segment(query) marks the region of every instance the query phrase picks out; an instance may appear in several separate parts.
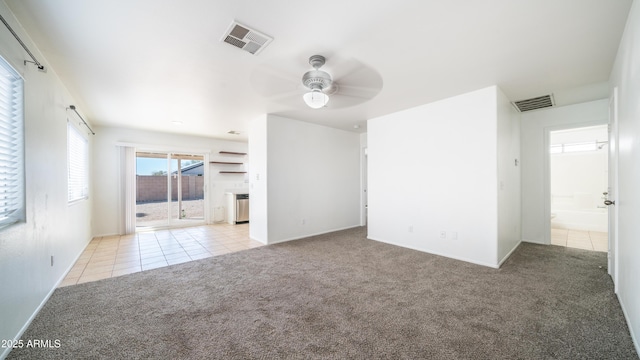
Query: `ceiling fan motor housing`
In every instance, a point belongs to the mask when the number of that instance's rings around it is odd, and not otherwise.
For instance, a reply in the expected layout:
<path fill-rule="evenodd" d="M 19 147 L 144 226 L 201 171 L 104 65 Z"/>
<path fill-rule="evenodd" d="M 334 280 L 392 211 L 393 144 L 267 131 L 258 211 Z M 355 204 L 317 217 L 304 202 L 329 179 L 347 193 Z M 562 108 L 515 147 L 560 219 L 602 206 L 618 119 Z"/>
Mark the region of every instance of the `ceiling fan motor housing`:
<path fill-rule="evenodd" d="M 332 80 L 330 75 L 324 71 L 320 70 L 310 70 L 303 75 L 302 82 L 304 86 L 312 90 L 316 89 L 321 90 L 325 89 L 330 87 L 332 83 Z"/>

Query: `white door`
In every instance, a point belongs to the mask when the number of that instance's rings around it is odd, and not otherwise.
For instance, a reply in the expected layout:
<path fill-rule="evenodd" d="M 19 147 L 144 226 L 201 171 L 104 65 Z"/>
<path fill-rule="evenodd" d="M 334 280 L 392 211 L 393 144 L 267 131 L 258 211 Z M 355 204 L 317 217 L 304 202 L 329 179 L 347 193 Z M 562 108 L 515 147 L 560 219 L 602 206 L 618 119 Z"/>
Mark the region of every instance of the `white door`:
<path fill-rule="evenodd" d="M 618 212 L 615 203 L 618 198 L 617 190 L 618 186 L 618 149 L 619 145 L 617 107 L 618 88 L 616 86 L 610 99 L 609 108 L 609 178 L 609 184 L 607 198 L 612 203 L 609 207 L 609 223 L 608 234 L 609 238 L 608 261 L 608 272 L 612 277 L 614 284 L 614 289 L 617 294 L 618 288 L 618 230 L 617 226 L 618 222 Z"/>

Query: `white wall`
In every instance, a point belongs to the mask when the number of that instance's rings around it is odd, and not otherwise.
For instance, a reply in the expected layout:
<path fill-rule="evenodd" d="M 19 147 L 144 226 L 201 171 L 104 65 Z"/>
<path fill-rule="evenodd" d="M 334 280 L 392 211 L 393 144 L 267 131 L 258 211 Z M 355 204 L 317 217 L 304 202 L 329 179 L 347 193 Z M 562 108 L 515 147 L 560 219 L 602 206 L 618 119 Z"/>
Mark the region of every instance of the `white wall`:
<path fill-rule="evenodd" d="M 497 92 L 497 124 L 498 140 L 497 144 L 498 190 L 498 261 L 501 265 L 521 242 L 521 193 L 520 162 L 520 114 L 516 111 L 502 91 L 498 87 Z"/>
<path fill-rule="evenodd" d="M 343 229 L 358 226 L 360 222 L 360 139 L 358 134 L 272 115 L 267 115 L 265 132 L 263 121 L 254 122 L 252 126 L 261 128 L 251 130 L 250 147 L 263 148 L 266 134 L 266 166 L 263 158 L 255 157 L 251 160 L 258 170 L 262 168 L 259 181 L 251 174 L 251 194 L 262 201 L 255 206 L 263 211 L 266 202 L 268 216 L 267 239 L 264 239 L 264 229 L 253 233 L 254 239 L 268 243 L 275 243 Z"/>
<path fill-rule="evenodd" d="M 549 131 L 578 127 L 604 124 L 608 123 L 608 100 L 604 99 L 585 103 L 521 113 L 521 130 L 522 222 L 522 241 L 538 243 L 550 243 L 549 233 L 550 213 L 548 207 L 550 196 L 548 176 L 548 165 L 549 153 L 547 148 Z"/>
<path fill-rule="evenodd" d="M 24 31 L 18 24 L 4 3 L 0 1 L 0 12 L 39 60 L 47 67 L 47 73 L 39 72 L 33 64 L 24 65 L 23 61 L 29 58 L 11 34 L 0 24 L 0 55 L 11 64 L 24 77 L 25 129 L 26 221 L 0 230 L 0 339 L 15 339 L 25 329 L 31 318 L 48 297 L 79 255 L 91 237 L 91 204 L 95 192 L 93 187 L 89 199 L 71 205 L 67 204 L 67 181 L 66 146 L 67 116 L 75 116 L 65 110 L 71 104 L 78 105 L 78 110 L 82 112 L 82 107 L 70 95 L 62 83 Z M 0 358 L 10 350 L 0 349 Z M 50 256 L 54 256 L 54 265 L 51 265 Z"/>
<path fill-rule="evenodd" d="M 267 164 L 267 115 L 251 120 L 249 128 L 249 151 L 252 155 L 252 164 L 249 170 L 250 192 L 250 238 L 263 243 L 267 245 L 268 235 L 268 229 Z"/>
<path fill-rule="evenodd" d="M 619 214 L 618 231 L 619 240 L 618 247 L 618 296 L 628 322 L 638 353 L 640 353 L 639 339 L 640 333 L 640 287 L 638 279 L 640 272 L 640 224 L 637 219 L 640 212 L 640 154 L 640 107 L 638 106 L 640 97 L 640 50 L 640 5 L 639 1 L 634 1 L 629 15 L 624 33 L 610 78 L 611 89 L 618 88 L 619 149 L 619 176 L 618 199 L 616 205 Z"/>
<path fill-rule="evenodd" d="M 494 86 L 374 119 L 368 121 L 369 238 L 376 240 L 489 266 L 497 266 L 497 230 L 498 226 L 497 193 L 497 87 Z M 441 231 L 446 231 L 446 238 L 440 238 Z"/>
<path fill-rule="evenodd" d="M 201 153 L 210 153 L 210 160 L 222 160 L 219 151 L 247 152 L 247 143 L 229 141 L 203 137 L 109 127 L 97 127 L 94 139 L 94 154 L 92 160 L 94 164 L 93 187 L 96 191 L 93 205 L 94 217 L 99 220 L 94 223 L 94 235 L 99 236 L 119 234 L 123 231 L 119 225 L 124 217 L 121 192 L 120 152 L 117 143 L 128 143 L 149 146 L 150 148 Z M 209 184 L 209 199 L 213 200 L 210 205 L 212 209 L 224 205 L 224 194 L 226 190 L 246 187 L 244 175 L 226 175 L 212 172 Z M 236 160 L 238 162 L 248 161 L 248 158 L 243 157 Z M 211 165 L 210 169 L 219 171 L 218 167 Z M 227 157 L 225 161 L 232 161 Z"/>

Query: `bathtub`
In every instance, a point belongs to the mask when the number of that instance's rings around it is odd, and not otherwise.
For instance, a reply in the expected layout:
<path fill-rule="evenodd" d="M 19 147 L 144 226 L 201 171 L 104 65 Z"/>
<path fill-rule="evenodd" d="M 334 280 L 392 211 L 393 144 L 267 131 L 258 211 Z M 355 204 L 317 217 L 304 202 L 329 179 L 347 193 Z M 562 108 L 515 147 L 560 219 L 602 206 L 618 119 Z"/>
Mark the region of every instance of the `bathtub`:
<path fill-rule="evenodd" d="M 608 208 L 591 208 L 587 209 L 551 209 L 551 228 L 606 232 L 608 231 Z"/>

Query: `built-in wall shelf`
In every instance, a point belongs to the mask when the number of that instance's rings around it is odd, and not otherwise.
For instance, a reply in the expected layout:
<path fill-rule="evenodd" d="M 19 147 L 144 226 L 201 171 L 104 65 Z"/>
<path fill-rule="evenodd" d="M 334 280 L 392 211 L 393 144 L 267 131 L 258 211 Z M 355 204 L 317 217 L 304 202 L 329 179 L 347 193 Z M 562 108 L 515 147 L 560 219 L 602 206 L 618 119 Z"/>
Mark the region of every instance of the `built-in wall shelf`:
<path fill-rule="evenodd" d="M 229 161 L 210 161 L 210 164 L 221 165 L 223 165 L 223 170 L 225 167 L 224 165 L 240 166 L 245 164 L 243 162 Z M 244 156 L 248 154 L 241 152 L 223 151 L 219 151 L 219 154 L 224 155 L 231 155 Z M 220 170 L 219 173 L 222 174 L 245 174 L 248 172 L 244 171 L 236 171 Z M 243 169 L 241 168 L 235 168 L 238 169 Z"/>

